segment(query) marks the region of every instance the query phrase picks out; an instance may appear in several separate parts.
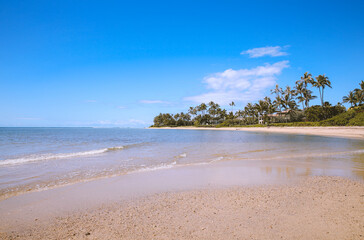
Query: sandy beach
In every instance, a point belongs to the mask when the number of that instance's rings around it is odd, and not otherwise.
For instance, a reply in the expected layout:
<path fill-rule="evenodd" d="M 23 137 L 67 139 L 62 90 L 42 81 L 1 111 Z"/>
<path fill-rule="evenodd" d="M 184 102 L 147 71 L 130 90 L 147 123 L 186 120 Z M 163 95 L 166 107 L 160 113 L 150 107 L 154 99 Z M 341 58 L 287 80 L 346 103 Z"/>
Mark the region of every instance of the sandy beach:
<path fill-rule="evenodd" d="M 0 96 L 0 240 L 289 240 L 364 240 L 364 0 L 342 1 L 110 1 L 10 1 L 0 2 L 0 85 L 2 90 Z"/>
<path fill-rule="evenodd" d="M 173 127 L 175 128 L 167 127 L 161 127 L 160 129 L 181 129 L 200 130 L 235 131 L 259 132 L 268 133 L 296 134 L 303 135 L 313 135 L 331 137 L 351 138 L 356 139 L 364 139 L 364 127 L 224 127 L 220 128 L 206 127 Z"/>
<path fill-rule="evenodd" d="M 36 218 L 30 227 L 17 231 L 3 231 L 0 235 L 2 239 L 362 239 L 364 235 L 364 182 L 357 182 L 335 177 L 313 177 L 301 181 L 293 185 L 229 188 L 163 193 L 136 199 L 132 201 L 122 201 L 85 211 L 75 212 L 66 216 L 57 218 L 47 223 L 40 222 Z"/>

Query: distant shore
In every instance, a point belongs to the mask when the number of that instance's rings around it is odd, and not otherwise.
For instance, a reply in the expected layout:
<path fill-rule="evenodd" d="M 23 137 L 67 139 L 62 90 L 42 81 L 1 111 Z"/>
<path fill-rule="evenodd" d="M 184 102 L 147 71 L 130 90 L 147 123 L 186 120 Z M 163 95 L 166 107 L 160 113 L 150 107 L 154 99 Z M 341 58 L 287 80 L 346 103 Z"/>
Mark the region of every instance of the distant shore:
<path fill-rule="evenodd" d="M 165 127 L 151 128 L 154 129 L 176 129 L 199 130 L 215 130 L 244 131 L 253 132 L 276 133 L 291 134 L 310 135 L 314 135 L 330 137 L 337 137 L 359 139 L 364 139 L 364 127 L 224 127 L 220 128 L 210 127 L 195 127 L 190 126 L 186 127 Z"/>

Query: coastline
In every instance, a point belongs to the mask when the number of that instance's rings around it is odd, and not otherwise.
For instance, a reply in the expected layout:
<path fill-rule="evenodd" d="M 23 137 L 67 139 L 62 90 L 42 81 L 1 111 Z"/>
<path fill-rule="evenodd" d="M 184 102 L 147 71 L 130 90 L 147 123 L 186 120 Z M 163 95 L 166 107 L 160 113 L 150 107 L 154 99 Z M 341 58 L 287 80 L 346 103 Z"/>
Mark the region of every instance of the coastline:
<path fill-rule="evenodd" d="M 220 128 L 210 127 L 195 127 L 190 126 L 186 127 L 160 127 L 156 128 L 151 126 L 150 129 L 172 129 L 195 130 L 200 130 L 235 131 L 257 132 L 266 133 L 292 134 L 300 135 L 310 135 L 330 137 L 336 137 L 354 139 L 360 139 L 364 140 L 364 127 L 303 127 L 224 127 Z"/>
<path fill-rule="evenodd" d="M 38 192 L 31 192 L 0 201 L 0 216 L 7 216 L 0 219 L 0 239 L 98 239 L 102 238 L 115 239 L 217 239 L 226 238 L 269 239 L 358 239 L 363 228 L 364 218 L 363 196 L 364 186 L 363 180 L 356 180 L 343 177 L 314 176 L 310 173 L 305 173 L 305 165 L 294 165 L 288 159 L 281 164 L 274 161 L 267 165 L 266 161 L 222 161 L 203 165 L 179 167 L 148 172 L 141 172 L 84 182 Z M 335 133 L 328 136 L 362 139 L 360 133 L 354 136 L 347 128 L 335 128 Z M 238 130 L 235 128 L 186 128 L 192 130 Z M 349 128 L 355 132 L 361 132 L 356 128 Z"/>

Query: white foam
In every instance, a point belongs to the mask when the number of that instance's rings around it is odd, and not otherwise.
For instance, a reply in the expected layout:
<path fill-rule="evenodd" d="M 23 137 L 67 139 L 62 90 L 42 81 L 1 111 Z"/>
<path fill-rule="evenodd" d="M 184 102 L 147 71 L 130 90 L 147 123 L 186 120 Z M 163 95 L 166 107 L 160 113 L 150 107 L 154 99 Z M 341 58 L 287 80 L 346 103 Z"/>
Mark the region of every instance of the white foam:
<path fill-rule="evenodd" d="M 71 153 L 46 154 L 38 155 L 32 155 L 20 158 L 11 159 L 7 159 L 3 161 L 0 161 L 0 166 L 13 165 L 23 164 L 26 163 L 42 161 L 49 160 L 61 159 L 77 157 L 95 155 L 100 154 L 111 151 L 115 151 L 125 149 L 122 145 L 117 147 L 106 148 L 100 149 L 87 151 Z"/>
<path fill-rule="evenodd" d="M 174 167 L 177 163 L 175 160 L 174 162 L 167 164 L 164 163 L 156 166 L 144 167 L 140 169 L 130 172 L 128 173 L 137 172 L 146 172 L 160 170 L 165 169 L 169 169 Z"/>
<path fill-rule="evenodd" d="M 181 158 L 186 158 L 187 156 L 187 154 L 185 153 L 183 153 L 178 156 Z"/>

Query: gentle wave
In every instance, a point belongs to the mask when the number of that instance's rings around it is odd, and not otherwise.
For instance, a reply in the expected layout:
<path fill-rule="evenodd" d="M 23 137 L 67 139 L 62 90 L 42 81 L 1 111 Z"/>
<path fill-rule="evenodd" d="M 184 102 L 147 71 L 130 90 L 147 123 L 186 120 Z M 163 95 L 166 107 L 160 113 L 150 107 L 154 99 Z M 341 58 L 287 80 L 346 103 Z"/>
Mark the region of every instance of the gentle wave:
<path fill-rule="evenodd" d="M 175 161 L 171 163 L 163 163 L 159 165 L 150 166 L 146 167 L 143 167 L 139 169 L 132 171 L 131 171 L 127 173 L 142 172 L 147 172 L 152 171 L 165 169 L 169 169 L 174 167 L 177 166 L 177 162 Z"/>
<path fill-rule="evenodd" d="M 1 161 L 0 162 L 0 166 L 10 165 L 14 165 L 27 163 L 34 162 L 49 160 L 61 159 L 86 156 L 101 154 L 107 152 L 123 150 L 126 147 L 122 146 L 116 146 L 118 147 L 113 147 L 94 150 L 80 152 L 70 153 L 47 154 L 37 155 L 32 155 L 25 157 L 20 158 L 8 159 Z"/>

